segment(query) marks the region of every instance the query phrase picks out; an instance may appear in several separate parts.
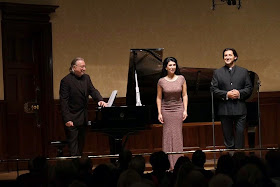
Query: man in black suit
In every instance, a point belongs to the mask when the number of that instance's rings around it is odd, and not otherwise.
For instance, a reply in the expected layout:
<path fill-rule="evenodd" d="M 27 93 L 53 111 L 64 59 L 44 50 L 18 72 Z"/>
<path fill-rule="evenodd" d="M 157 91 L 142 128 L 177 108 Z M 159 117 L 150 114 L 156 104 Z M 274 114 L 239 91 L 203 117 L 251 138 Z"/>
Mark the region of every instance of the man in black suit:
<path fill-rule="evenodd" d="M 225 146 L 229 149 L 239 148 L 244 148 L 244 132 L 246 121 L 246 116 L 247 112 L 245 100 L 251 95 L 252 91 L 252 85 L 247 69 L 240 67 L 235 64 L 238 58 L 238 55 L 235 49 L 231 48 L 226 48 L 223 52 L 223 57 L 225 64 L 222 68 L 215 70 L 212 81 L 212 88 L 215 95 L 219 98 L 218 113 L 220 117 L 224 136 L 224 142 Z M 235 125 L 235 132 L 236 136 L 234 138 L 233 131 L 233 125 Z"/>
<path fill-rule="evenodd" d="M 70 155 L 73 156 L 82 155 L 84 145 L 85 141 L 85 136 L 86 126 L 88 122 L 88 113 L 87 108 L 89 99 L 89 95 L 95 100 L 97 100 L 99 106 L 103 107 L 107 105 L 104 101 L 98 90 L 94 87 L 89 76 L 90 75 L 85 74 L 86 68 L 85 62 L 83 58 L 77 57 L 72 61 L 69 69 L 70 73 L 61 80 L 59 93 L 60 97 L 61 108 L 63 121 L 65 125 L 65 131 L 67 139 L 69 146 Z"/>

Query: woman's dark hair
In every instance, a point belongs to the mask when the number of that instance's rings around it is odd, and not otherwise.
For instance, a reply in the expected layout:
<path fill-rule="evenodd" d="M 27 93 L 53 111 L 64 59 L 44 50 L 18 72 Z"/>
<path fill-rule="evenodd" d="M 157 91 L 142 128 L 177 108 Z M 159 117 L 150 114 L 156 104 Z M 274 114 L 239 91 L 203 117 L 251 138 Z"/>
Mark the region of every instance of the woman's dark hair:
<path fill-rule="evenodd" d="M 72 60 L 71 64 L 69 69 L 70 73 L 74 73 L 73 70 L 73 66 L 77 64 L 75 63 L 80 60 L 83 61 L 84 61 L 84 59 L 80 57 L 76 57 L 76 58 Z"/>
<path fill-rule="evenodd" d="M 168 156 L 165 152 L 161 151 L 157 151 L 159 152 L 155 152 L 151 154 L 150 159 L 150 164 L 152 165 L 152 169 L 155 171 L 165 171 L 169 169 L 170 167 L 170 163 L 168 157 Z"/>
<path fill-rule="evenodd" d="M 193 153 L 192 158 L 192 163 L 197 166 L 202 167 L 204 167 L 204 165 L 206 161 L 206 154 L 201 150 L 197 150 Z"/>
<path fill-rule="evenodd" d="M 161 77 L 165 77 L 167 75 L 167 71 L 166 69 L 167 65 L 170 61 L 175 62 L 176 66 L 176 70 L 175 73 L 176 75 L 180 75 L 181 74 L 179 68 L 176 58 L 172 57 L 168 57 L 164 59 L 163 64 L 161 75 Z"/>
<path fill-rule="evenodd" d="M 218 174 L 220 173 L 225 174 L 231 177 L 233 177 L 234 168 L 234 164 L 233 159 L 229 154 L 225 154 L 225 155 L 220 156 L 217 163 L 217 168 L 215 173 Z"/>
<path fill-rule="evenodd" d="M 224 58 L 224 53 L 227 51 L 231 50 L 233 53 L 233 54 L 236 58 L 237 59 L 233 61 L 237 61 L 238 57 L 238 55 L 235 49 L 233 48 L 225 48 L 223 51 L 223 60 Z"/>

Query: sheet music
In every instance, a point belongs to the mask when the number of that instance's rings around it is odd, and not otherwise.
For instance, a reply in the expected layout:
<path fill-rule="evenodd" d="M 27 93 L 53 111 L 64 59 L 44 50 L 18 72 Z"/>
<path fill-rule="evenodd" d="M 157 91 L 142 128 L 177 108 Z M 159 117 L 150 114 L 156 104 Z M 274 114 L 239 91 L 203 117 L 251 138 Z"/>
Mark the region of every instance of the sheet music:
<path fill-rule="evenodd" d="M 109 98 L 107 107 L 111 107 L 116 97 L 118 90 L 113 90 L 115 91 L 112 91 L 110 98 Z"/>

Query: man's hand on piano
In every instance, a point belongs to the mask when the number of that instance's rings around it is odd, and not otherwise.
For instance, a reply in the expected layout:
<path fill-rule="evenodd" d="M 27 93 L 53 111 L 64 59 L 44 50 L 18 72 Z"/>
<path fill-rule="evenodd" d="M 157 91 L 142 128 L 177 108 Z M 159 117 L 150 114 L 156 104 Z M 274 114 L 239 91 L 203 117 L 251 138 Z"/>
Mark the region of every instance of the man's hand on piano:
<path fill-rule="evenodd" d="M 183 122 L 187 117 L 188 115 L 186 111 L 184 111 L 183 114 Z"/>
<path fill-rule="evenodd" d="M 68 122 L 64 124 L 68 127 L 74 126 L 72 121 L 68 121 Z"/>
<path fill-rule="evenodd" d="M 98 106 L 104 107 L 108 107 L 106 106 L 109 104 L 103 101 L 99 101 L 98 104 Z"/>
<path fill-rule="evenodd" d="M 162 114 L 159 114 L 158 116 L 158 120 L 161 121 L 159 122 L 163 124 L 164 123 L 163 119 Z"/>

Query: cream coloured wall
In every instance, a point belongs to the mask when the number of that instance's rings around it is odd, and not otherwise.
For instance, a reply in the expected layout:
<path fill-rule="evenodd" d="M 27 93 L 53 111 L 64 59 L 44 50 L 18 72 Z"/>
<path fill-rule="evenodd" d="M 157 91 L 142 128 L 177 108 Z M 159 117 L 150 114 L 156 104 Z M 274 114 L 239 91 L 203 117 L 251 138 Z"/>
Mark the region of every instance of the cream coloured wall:
<path fill-rule="evenodd" d="M 196 1 L 192 0 L 156 0 L 152 1 L 148 0 L 137 1 L 133 0 L 122 0 L 118 1 L 108 0 L 99 1 L 95 0 L 85 0 L 81 1 L 71 0 L 48 1 L 52 4 L 59 5 L 58 9 L 50 16 L 53 27 L 53 55 L 54 97 L 58 100 L 59 85 L 60 81 L 68 72 L 69 65 L 72 59 L 78 56 L 85 58 L 87 66 L 87 72 L 91 77 L 94 84 L 104 97 L 108 97 L 113 89 L 119 89 L 118 97 L 125 97 L 126 89 L 129 55 L 129 48 L 165 48 L 163 57 L 172 56 L 177 58 L 180 66 L 191 67 L 218 68 L 223 65 L 222 50 L 227 47 L 234 47 L 240 55 L 237 64 L 255 72 L 259 75 L 262 82 L 261 91 L 280 91 L 280 68 L 277 56 L 280 48 L 280 38 L 278 34 L 280 30 L 280 14 L 278 10 L 280 4 L 278 0 L 263 1 L 243 0 L 240 11 L 234 6 L 223 5 L 217 6 L 215 11 L 211 10 L 211 1 L 207 0 Z M 215 1 L 221 5 L 220 0 Z"/>
<path fill-rule="evenodd" d="M 280 4 L 278 0 L 264 1 L 242 1 L 242 7 L 239 11 L 235 6 L 217 6 L 215 11 L 211 10 L 211 1 L 207 0 L 198 1 L 172 0 L 151 0 L 134 1 L 130 0 L 112 1 L 106 1 L 87 0 L 77 3 L 72 0 L 62 0 L 58 2 L 60 7 L 52 17 L 53 29 L 54 75 L 54 96 L 58 99 L 59 83 L 60 79 L 67 74 L 70 61 L 76 56 L 81 56 L 85 58 L 87 65 L 87 71 L 91 76 L 95 86 L 99 89 L 103 96 L 108 97 L 112 89 L 119 89 L 119 96 L 125 96 L 127 79 L 129 48 L 156 48 L 161 47 L 165 48 L 164 56 L 175 56 L 181 66 L 192 67 L 220 68 L 223 64 L 221 51 L 226 47 L 235 47 L 239 54 L 239 60 L 237 64 L 255 72 L 260 76 L 262 83 L 261 91 L 275 91 L 280 90 L 280 80 L 278 54 L 280 47 L 280 38 L 278 34 L 280 30 L 280 14 L 277 8 Z"/>

